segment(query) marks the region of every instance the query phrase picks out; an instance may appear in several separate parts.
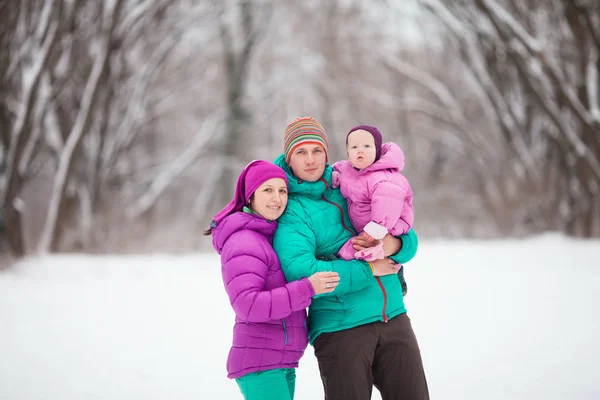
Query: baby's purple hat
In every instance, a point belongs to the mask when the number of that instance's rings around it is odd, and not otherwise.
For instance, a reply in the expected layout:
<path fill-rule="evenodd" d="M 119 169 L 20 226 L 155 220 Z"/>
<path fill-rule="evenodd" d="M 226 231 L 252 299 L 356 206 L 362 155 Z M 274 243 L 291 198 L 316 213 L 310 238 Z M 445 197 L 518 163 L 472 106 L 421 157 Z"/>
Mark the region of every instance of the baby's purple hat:
<path fill-rule="evenodd" d="M 353 132 L 359 130 L 364 130 L 368 132 L 373 136 L 376 150 L 376 156 L 374 162 L 378 161 L 381 157 L 382 141 L 382 135 L 376 127 L 365 125 L 360 125 L 351 129 L 348 133 L 346 139 L 346 145 L 348 142 L 348 136 Z"/>
<path fill-rule="evenodd" d="M 213 219 L 211 226 L 213 228 L 227 216 L 235 212 L 242 211 L 243 207 L 248 204 L 251 197 L 258 187 L 268 180 L 274 178 L 281 178 L 287 183 L 287 176 L 284 170 L 272 163 L 264 160 L 254 160 L 247 165 L 241 173 L 237 182 L 234 195 L 232 199 Z"/>

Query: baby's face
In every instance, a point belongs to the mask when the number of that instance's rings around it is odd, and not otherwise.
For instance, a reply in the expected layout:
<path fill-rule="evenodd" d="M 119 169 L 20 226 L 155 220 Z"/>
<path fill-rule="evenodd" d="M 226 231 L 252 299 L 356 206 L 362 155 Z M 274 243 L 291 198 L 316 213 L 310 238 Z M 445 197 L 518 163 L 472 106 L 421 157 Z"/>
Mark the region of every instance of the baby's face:
<path fill-rule="evenodd" d="M 370 166 L 374 162 L 376 155 L 375 141 L 372 135 L 368 132 L 364 130 L 358 130 L 351 133 L 348 137 L 347 151 L 351 165 L 356 168 L 361 170 Z"/>

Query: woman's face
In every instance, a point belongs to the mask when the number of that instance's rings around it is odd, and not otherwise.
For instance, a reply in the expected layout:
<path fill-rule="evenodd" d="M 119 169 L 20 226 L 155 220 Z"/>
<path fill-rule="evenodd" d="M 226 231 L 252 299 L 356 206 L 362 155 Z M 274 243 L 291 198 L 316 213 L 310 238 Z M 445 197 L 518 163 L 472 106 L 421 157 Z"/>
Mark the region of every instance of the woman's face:
<path fill-rule="evenodd" d="M 288 194 L 286 182 L 280 178 L 273 178 L 266 181 L 256 189 L 250 202 L 250 208 L 267 220 L 275 220 L 281 216 L 286 207 L 288 199 Z"/>
<path fill-rule="evenodd" d="M 323 147 L 319 145 L 309 145 L 296 148 L 290 158 L 289 165 L 297 178 L 307 182 L 315 182 L 321 178 L 324 172 L 326 164 L 326 153 Z"/>

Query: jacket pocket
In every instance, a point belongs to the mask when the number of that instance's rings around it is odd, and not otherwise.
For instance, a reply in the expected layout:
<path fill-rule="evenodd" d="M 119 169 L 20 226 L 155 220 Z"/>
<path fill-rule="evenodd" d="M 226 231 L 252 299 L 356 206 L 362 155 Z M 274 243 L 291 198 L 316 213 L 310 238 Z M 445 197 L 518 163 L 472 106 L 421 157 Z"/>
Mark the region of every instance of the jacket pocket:
<path fill-rule="evenodd" d="M 288 344 L 288 334 L 285 319 L 281 319 L 284 333 L 284 346 Z"/>

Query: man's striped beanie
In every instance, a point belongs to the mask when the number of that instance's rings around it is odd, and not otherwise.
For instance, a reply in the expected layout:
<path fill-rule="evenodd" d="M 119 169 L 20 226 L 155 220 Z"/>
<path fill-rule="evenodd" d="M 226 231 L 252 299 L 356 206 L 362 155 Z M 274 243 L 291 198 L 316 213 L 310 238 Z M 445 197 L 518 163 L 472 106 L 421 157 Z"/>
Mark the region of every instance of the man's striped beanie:
<path fill-rule="evenodd" d="M 294 150 L 303 145 L 321 145 L 325 151 L 327 157 L 329 148 L 325 130 L 313 117 L 302 117 L 289 124 L 286 129 L 284 137 L 284 151 L 286 163 L 289 163 L 290 158 L 294 151 Z"/>

